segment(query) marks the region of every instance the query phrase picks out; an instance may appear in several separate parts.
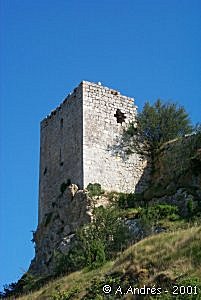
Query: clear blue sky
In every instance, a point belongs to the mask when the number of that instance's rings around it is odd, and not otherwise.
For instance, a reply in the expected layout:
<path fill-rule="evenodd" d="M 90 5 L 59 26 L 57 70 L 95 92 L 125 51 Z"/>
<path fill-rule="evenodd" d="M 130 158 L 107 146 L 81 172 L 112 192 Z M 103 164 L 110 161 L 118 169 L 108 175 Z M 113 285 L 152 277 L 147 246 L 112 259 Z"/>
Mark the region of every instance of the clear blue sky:
<path fill-rule="evenodd" d="M 194 123 L 201 121 L 201 0 L 195 0 L 70 0 L 0 0 L 1 59 L 0 63 L 1 77 L 0 95 L 1 99 L 1 184 L 0 240 L 1 246 L 0 285 L 15 281 L 26 271 L 34 254 L 34 247 L 31 241 L 32 235 L 31 230 L 35 230 L 37 225 L 38 180 L 39 158 L 39 122 L 53 109 L 58 105 L 67 94 L 83 80 L 98 82 L 115 89 L 126 95 L 135 97 L 137 105 L 141 108 L 146 100 L 154 101 L 158 98 L 175 101 L 184 106 L 189 113 Z"/>

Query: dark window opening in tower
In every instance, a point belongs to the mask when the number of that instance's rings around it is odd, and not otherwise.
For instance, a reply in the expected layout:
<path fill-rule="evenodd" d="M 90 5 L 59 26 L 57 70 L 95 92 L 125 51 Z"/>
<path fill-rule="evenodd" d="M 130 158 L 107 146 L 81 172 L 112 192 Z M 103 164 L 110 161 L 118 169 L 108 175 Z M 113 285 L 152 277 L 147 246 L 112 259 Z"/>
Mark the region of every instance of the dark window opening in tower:
<path fill-rule="evenodd" d="M 63 126 L 63 117 L 60 121 L 60 127 L 62 130 Z"/>
<path fill-rule="evenodd" d="M 60 166 L 64 166 L 62 165 L 64 164 L 62 160 L 62 155 L 61 150 L 60 148 L 59 158 Z"/>
<path fill-rule="evenodd" d="M 121 123 L 125 122 L 126 117 L 124 113 L 122 113 L 120 109 L 117 109 L 116 112 L 117 113 L 113 116 L 116 117 L 117 121 L 117 123 L 123 124 Z"/>
<path fill-rule="evenodd" d="M 47 167 L 45 167 L 43 174 L 44 176 L 47 172 Z"/>

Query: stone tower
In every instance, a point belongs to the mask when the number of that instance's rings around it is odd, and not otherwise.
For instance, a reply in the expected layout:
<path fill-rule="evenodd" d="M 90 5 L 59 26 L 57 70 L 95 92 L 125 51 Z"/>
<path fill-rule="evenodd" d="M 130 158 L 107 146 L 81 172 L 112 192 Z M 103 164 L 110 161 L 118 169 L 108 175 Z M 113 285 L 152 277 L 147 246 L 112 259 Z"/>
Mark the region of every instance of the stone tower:
<path fill-rule="evenodd" d="M 61 184 L 65 182 L 74 183 L 81 189 L 86 188 L 89 183 L 100 183 L 103 189 L 109 191 L 113 190 L 121 192 L 133 192 L 142 175 L 145 162 L 136 154 L 131 154 L 126 160 L 123 151 L 119 148 L 122 131 L 127 127 L 130 122 L 135 121 L 136 112 L 137 108 L 134 104 L 134 99 L 121 95 L 118 91 L 105 87 L 100 84 L 83 81 L 72 93 L 67 96 L 63 103 L 41 122 L 40 145 L 39 216 L 39 225 L 50 210 L 55 199 L 59 196 Z"/>

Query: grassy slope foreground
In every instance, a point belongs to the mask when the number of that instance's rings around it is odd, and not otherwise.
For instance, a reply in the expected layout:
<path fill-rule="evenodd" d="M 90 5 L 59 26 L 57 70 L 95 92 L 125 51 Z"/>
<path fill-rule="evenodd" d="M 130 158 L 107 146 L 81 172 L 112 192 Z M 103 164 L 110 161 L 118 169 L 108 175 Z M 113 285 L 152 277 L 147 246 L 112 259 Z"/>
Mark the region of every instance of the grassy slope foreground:
<path fill-rule="evenodd" d="M 102 267 L 98 269 L 90 271 L 84 270 L 62 277 L 51 282 L 39 290 L 35 292 L 19 298 L 20 300 L 42 299 L 59 299 L 63 300 L 72 299 L 89 299 L 139 299 L 132 295 L 134 287 L 152 287 L 161 288 L 161 291 L 166 289 L 170 292 L 157 295 L 142 296 L 139 298 L 155 299 L 200 299 L 199 290 L 201 287 L 201 226 L 191 228 L 184 230 L 179 230 L 175 232 L 163 233 L 149 237 L 130 247 L 120 255 L 118 259 L 113 262 L 109 262 Z M 178 295 L 173 298 L 172 294 L 174 285 L 181 286 L 197 286 L 197 290 L 193 290 L 193 293 L 198 291 L 198 294 L 189 296 L 186 293 L 179 296 L 180 290 L 177 291 Z M 103 293 L 103 286 L 108 283 L 112 288 L 111 292 L 107 295 Z M 133 288 L 128 290 L 130 286 Z M 118 287 L 121 286 L 121 291 Z M 129 293 L 124 295 L 127 291 Z"/>

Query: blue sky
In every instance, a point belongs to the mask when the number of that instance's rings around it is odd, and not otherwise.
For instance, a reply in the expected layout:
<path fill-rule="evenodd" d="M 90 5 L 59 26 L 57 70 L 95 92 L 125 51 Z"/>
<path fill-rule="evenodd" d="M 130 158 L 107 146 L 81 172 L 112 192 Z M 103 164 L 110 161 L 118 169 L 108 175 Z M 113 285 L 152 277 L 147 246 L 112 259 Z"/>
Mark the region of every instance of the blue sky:
<path fill-rule="evenodd" d="M 34 254 L 34 247 L 31 242 L 32 236 L 31 231 L 36 229 L 37 218 L 39 152 L 39 122 L 53 109 L 58 105 L 67 94 L 83 80 L 94 81 L 118 90 L 123 94 L 134 97 L 140 109 L 146 100 L 153 102 L 158 98 L 175 101 L 184 106 L 189 113 L 194 123 L 201 121 L 200 115 L 201 83 L 201 0 L 195 0 L 70 0 L 0 0 L 0 25 L 1 31 L 0 58 L 1 84 L 0 89 L 1 107 L 1 164 L 0 241 L 1 245 L 0 278 L 0 285 L 16 281 L 27 269 Z"/>

